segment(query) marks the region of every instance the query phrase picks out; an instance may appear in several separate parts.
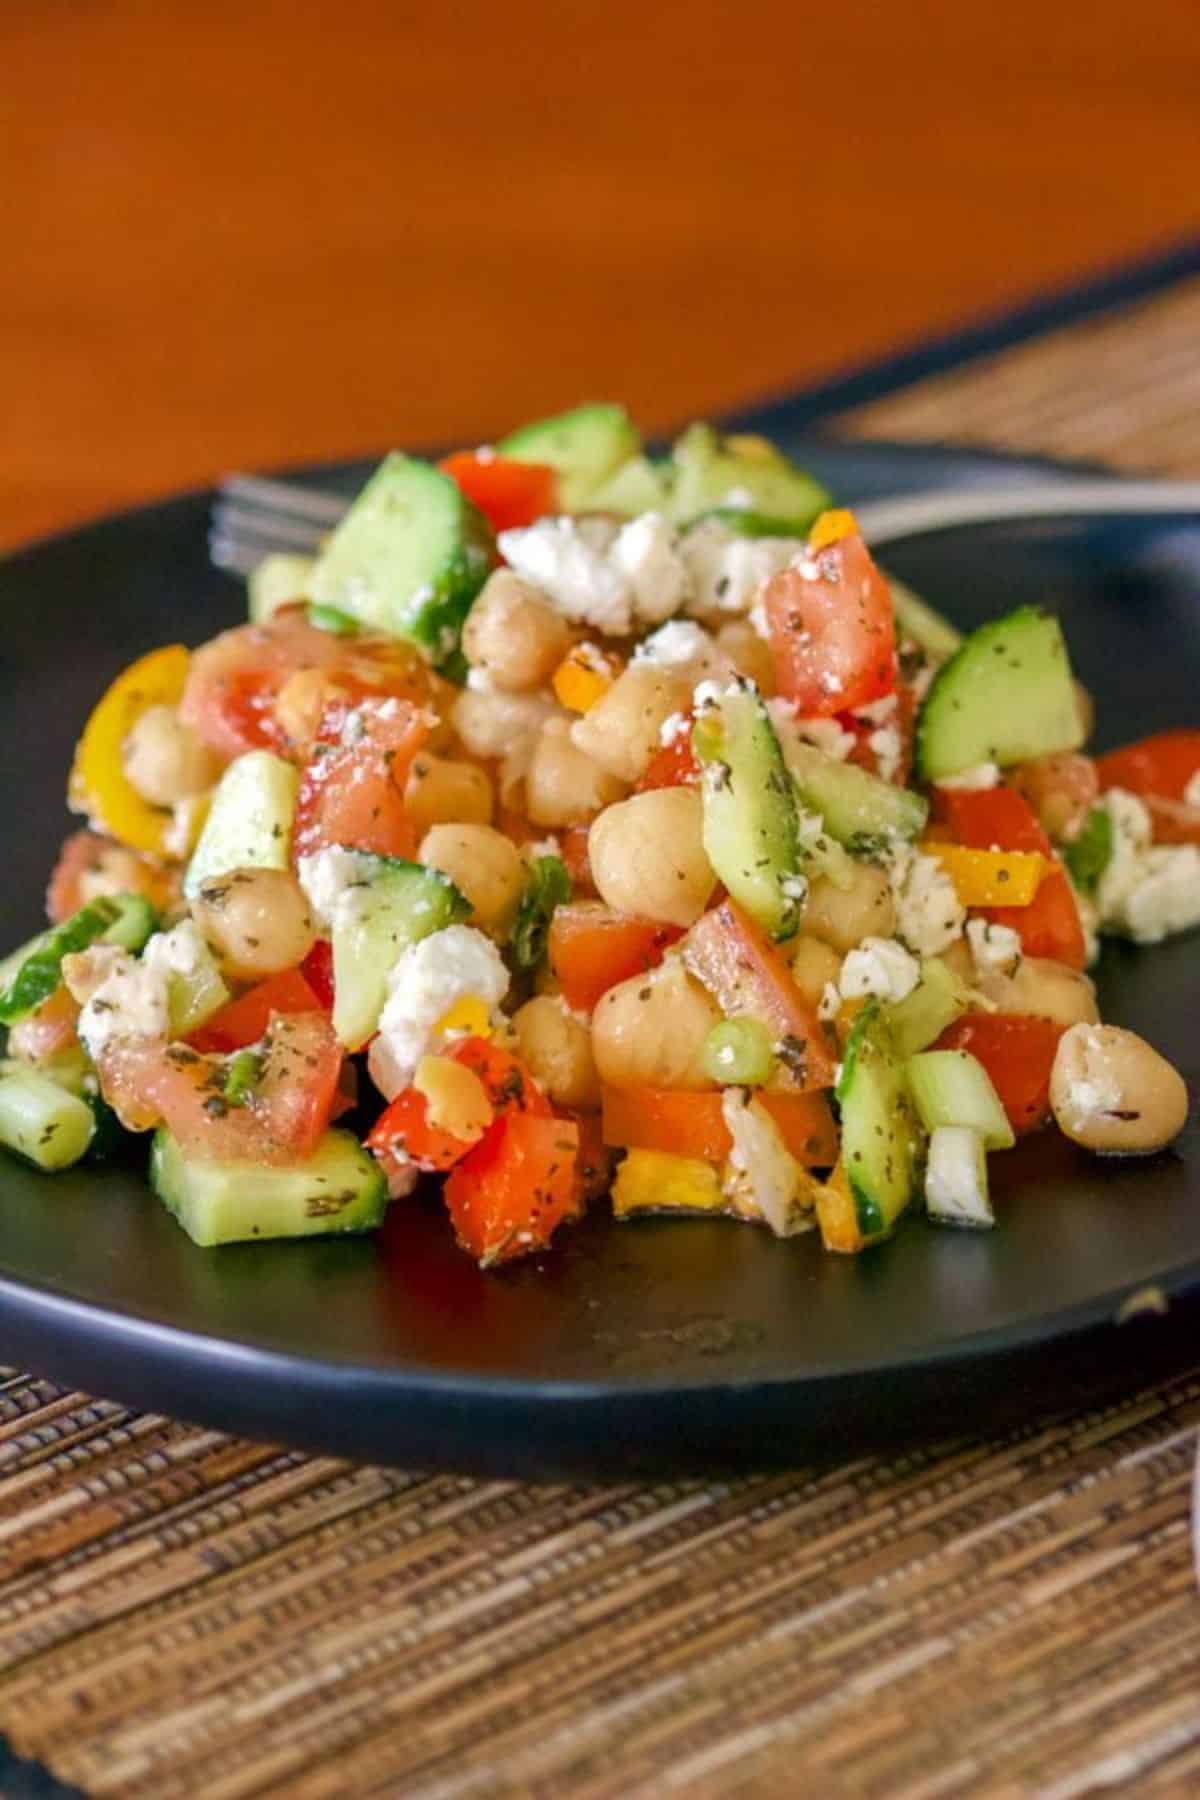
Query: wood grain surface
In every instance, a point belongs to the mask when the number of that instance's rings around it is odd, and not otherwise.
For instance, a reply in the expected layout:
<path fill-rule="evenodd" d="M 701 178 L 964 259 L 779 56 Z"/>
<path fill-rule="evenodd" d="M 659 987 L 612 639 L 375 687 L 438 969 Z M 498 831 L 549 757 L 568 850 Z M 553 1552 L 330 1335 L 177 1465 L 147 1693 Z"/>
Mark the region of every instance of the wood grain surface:
<path fill-rule="evenodd" d="M 0 259 L 0 544 L 224 469 L 493 432 L 522 417 L 591 394 L 623 395 L 649 423 L 662 425 L 817 374 L 1174 237 L 1195 223 L 1200 136 L 1200 38 L 1195 0 L 1089 0 L 1087 7 L 1012 0 L 1002 9 L 945 0 L 761 4 L 449 0 L 331 5 L 302 0 L 44 0 L 0 8 L 3 255 Z"/>

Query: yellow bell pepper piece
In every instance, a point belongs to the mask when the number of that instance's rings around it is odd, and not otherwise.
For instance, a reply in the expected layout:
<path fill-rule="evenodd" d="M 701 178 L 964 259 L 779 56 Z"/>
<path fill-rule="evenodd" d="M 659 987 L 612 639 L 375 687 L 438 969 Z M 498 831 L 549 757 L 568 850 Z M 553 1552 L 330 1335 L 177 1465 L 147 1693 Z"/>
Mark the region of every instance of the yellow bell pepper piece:
<path fill-rule="evenodd" d="M 1004 906 L 1022 907 L 1032 903 L 1042 879 L 1051 865 L 1041 853 L 983 850 L 930 842 L 925 848 L 940 861 L 953 882 L 959 899 L 965 907 Z"/>
<path fill-rule="evenodd" d="M 819 551 L 857 532 L 858 526 L 853 512 L 848 509 L 828 509 L 818 516 L 809 533 L 808 546 L 811 551 Z"/>
<path fill-rule="evenodd" d="M 553 690 L 560 704 L 568 710 L 584 715 L 600 700 L 613 684 L 618 666 L 592 645 L 581 644 L 574 646 L 555 671 L 552 680 Z"/>
<path fill-rule="evenodd" d="M 434 1028 L 434 1036 L 443 1038 L 453 1034 L 462 1034 L 475 1037 L 490 1038 L 492 1034 L 489 1008 L 481 997 L 474 995 L 465 995 L 456 1000 L 437 1022 Z"/>
<path fill-rule="evenodd" d="M 682 1211 L 692 1213 L 718 1213 L 726 1207 L 719 1170 L 708 1162 L 664 1152 L 635 1149 L 628 1152 L 618 1169 L 612 1190 L 613 1211 L 617 1218 L 625 1218 L 641 1212 Z"/>
<path fill-rule="evenodd" d="M 827 1182 L 816 1186 L 815 1200 L 818 1222 L 824 1246 L 827 1251 L 842 1254 L 855 1254 L 865 1248 L 867 1242 L 858 1225 L 856 1203 L 843 1164 L 839 1162 Z"/>
<path fill-rule="evenodd" d="M 74 810 L 85 813 L 99 829 L 136 851 L 164 854 L 164 837 L 172 823 L 170 813 L 147 802 L 125 777 L 121 747 L 137 719 L 152 706 L 177 704 L 182 694 L 190 661 L 186 647 L 176 644 L 153 651 L 127 667 L 113 682 L 91 713 L 77 746 L 69 784 L 69 803 Z"/>
<path fill-rule="evenodd" d="M 743 460 L 764 463 L 777 463 L 783 460 L 777 448 L 766 438 L 758 434 L 734 434 L 726 439 L 727 448 Z"/>

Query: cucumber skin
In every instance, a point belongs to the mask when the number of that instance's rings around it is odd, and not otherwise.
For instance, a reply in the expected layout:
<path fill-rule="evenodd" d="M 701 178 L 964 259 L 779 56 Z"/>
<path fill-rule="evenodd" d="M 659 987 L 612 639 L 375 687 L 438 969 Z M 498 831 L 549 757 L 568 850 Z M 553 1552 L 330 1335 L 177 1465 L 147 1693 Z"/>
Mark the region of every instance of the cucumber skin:
<path fill-rule="evenodd" d="M 0 997 L 0 1024 L 10 1026 L 22 1020 L 61 986 L 62 959 L 99 941 L 114 942 L 131 951 L 139 950 L 155 929 L 156 913 L 142 895 L 121 895 L 94 899 L 61 924 L 38 936 L 26 948 L 12 979 Z"/>
<path fill-rule="evenodd" d="M 308 596 L 312 602 L 341 611 L 365 627 L 407 639 L 437 665 L 454 655 L 465 617 L 491 569 L 494 543 L 488 523 L 449 476 L 427 463 L 390 451 L 365 484 L 314 565 Z M 421 571 L 421 537 L 429 532 L 428 511 L 435 500 L 444 512 L 436 527 L 448 539 L 438 550 L 436 566 Z M 394 564 L 416 564 L 417 572 L 411 587 L 396 592 Z"/>
<path fill-rule="evenodd" d="M 328 1130 L 307 1162 L 286 1167 L 269 1167 L 252 1163 L 220 1163 L 186 1155 L 166 1128 L 159 1127 L 152 1144 L 149 1178 L 156 1194 L 194 1243 L 204 1249 L 253 1240 L 359 1234 L 378 1228 L 388 1206 L 385 1176 L 351 1132 Z"/>
<path fill-rule="evenodd" d="M 1085 735 L 1078 713 L 1066 644 L 1055 617 L 1028 605 L 976 629 L 934 676 L 918 714 L 914 748 L 916 777 L 929 785 L 984 761 L 1004 766 L 1079 747 Z M 1032 669 L 1001 654 L 1005 647 L 1032 659 Z M 1022 673 L 1021 682 L 1012 682 L 1013 671 Z"/>
<path fill-rule="evenodd" d="M 849 1033 L 835 1095 L 841 1109 L 842 1155 L 855 1204 L 858 1226 L 864 1239 L 876 1240 L 887 1235 L 915 1196 L 919 1130 L 907 1092 L 903 1070 L 893 1048 L 879 1002 L 872 999 L 859 1012 Z M 869 1115 L 878 1110 L 886 1113 L 886 1120 L 872 1119 Z"/>
<path fill-rule="evenodd" d="M 693 750 L 702 767 L 703 844 L 714 871 L 732 895 L 776 942 L 793 937 L 799 926 L 802 897 L 791 897 L 783 890 L 786 877 L 800 875 L 800 842 L 795 798 L 774 727 L 760 697 L 746 688 L 724 695 L 701 714 L 693 728 Z"/>

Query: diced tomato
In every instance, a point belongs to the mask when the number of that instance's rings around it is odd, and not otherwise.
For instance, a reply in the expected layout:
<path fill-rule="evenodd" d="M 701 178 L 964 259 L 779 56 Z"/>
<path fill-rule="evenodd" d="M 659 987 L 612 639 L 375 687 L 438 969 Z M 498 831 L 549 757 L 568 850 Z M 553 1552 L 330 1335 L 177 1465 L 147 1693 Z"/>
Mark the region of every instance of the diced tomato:
<path fill-rule="evenodd" d="M 1200 808 L 1152 794 L 1143 794 L 1141 798 L 1151 817 L 1154 842 L 1162 844 L 1194 844 L 1200 846 Z"/>
<path fill-rule="evenodd" d="M 330 1122 L 344 1054 L 324 1014 L 276 1015 L 270 1023 L 261 1078 L 244 1106 L 230 1106 L 221 1098 L 227 1067 L 222 1059 L 208 1057 L 186 1045 L 134 1038 L 113 1040 L 102 1052 L 98 1066 L 102 1093 L 130 1129 L 143 1130 L 162 1120 L 189 1153 L 204 1157 L 281 1165 L 299 1161 L 311 1153 Z"/>
<path fill-rule="evenodd" d="M 1180 729 L 1157 734 L 1099 757 L 1096 764 L 1101 790 L 1119 787 L 1140 795 L 1152 795 L 1182 803 L 1187 787 L 1200 768 L 1200 729 Z"/>
<path fill-rule="evenodd" d="M 684 961 L 691 972 L 707 987 L 727 1016 L 752 1016 L 765 1024 L 774 1036 L 783 1067 L 782 1079 L 797 1090 L 824 1089 L 834 1085 L 834 1060 L 821 1024 L 797 988 L 783 955 L 733 901 L 727 900 L 699 920 L 688 933 L 683 946 Z"/>
<path fill-rule="evenodd" d="M 793 566 L 772 578 L 765 586 L 764 598 L 779 693 L 795 702 L 804 716 L 829 716 L 869 705 L 892 691 L 896 677 L 894 617 L 890 589 L 857 531 L 819 550 L 813 558 L 817 573 L 808 577 Z"/>
<path fill-rule="evenodd" d="M 1049 1082 L 1057 1046 L 1065 1027 L 1045 1019 L 1025 1015 L 968 1013 L 946 1029 L 937 1041 L 936 1049 L 965 1049 L 984 1066 L 1016 1134 L 1038 1130 L 1049 1118 Z"/>
<path fill-rule="evenodd" d="M 61 923 L 99 893 L 134 892 L 144 895 L 156 909 L 164 910 L 177 900 L 179 893 L 179 874 L 100 833 L 83 829 L 69 835 L 62 845 L 46 893 L 46 911 L 51 923 Z"/>
<path fill-rule="evenodd" d="M 368 695 L 394 696 L 419 702 L 430 697 L 433 680 L 416 652 L 398 640 L 368 635 L 349 639 L 312 627 L 307 621 L 303 607 L 284 608 L 265 623 L 241 626 L 218 636 L 193 654 L 179 712 L 217 754 L 228 760 L 252 749 L 268 748 L 283 754 L 303 754 L 305 744 L 296 749 L 286 724 L 275 710 L 283 688 L 302 671 L 321 671 L 328 681 L 312 684 L 313 725 L 329 693 L 338 691 L 353 701 Z"/>
<path fill-rule="evenodd" d="M 311 988 L 321 1009 L 331 1011 L 333 1007 L 335 994 L 334 984 L 332 943 L 327 939 L 318 938 L 300 966 L 300 971 Z"/>
<path fill-rule="evenodd" d="M 1011 787 L 1003 785 L 983 790 L 934 789 L 936 816 L 951 828 L 955 841 L 970 848 L 1038 852 L 1051 860 L 1051 869 L 1043 878 L 1030 905 L 1022 907 L 992 907 L 980 909 L 983 917 L 1016 930 L 1027 955 L 1050 958 L 1081 970 L 1086 966 L 1086 942 L 1075 898 L 1065 871 L 1054 859 L 1052 847 L 1028 801 Z"/>
<path fill-rule="evenodd" d="M 439 465 L 486 518 L 494 531 L 527 526 L 543 516 L 558 511 L 558 472 L 549 465 L 522 462 L 498 456 L 494 452 L 460 451 L 444 459 Z"/>
<path fill-rule="evenodd" d="M 714 1162 L 721 1162 L 729 1155 L 733 1142 L 724 1118 L 721 1093 L 647 1088 L 627 1089 L 605 1088 L 603 1098 L 603 1141 L 617 1147 L 653 1150 Z M 807 1167 L 832 1167 L 838 1156 L 838 1134 L 825 1092 L 783 1093 L 759 1091 L 757 1096 L 774 1121 L 790 1154 Z"/>
<path fill-rule="evenodd" d="M 589 1013 L 608 989 L 624 980 L 658 966 L 667 948 L 684 934 L 675 926 L 621 914 L 599 903 L 584 902 L 558 906 L 551 921 L 548 943 L 550 964 L 569 1007 Z"/>
<path fill-rule="evenodd" d="M 343 741 L 349 709 L 344 704 L 331 706 L 322 721 L 316 753 L 303 771 L 296 810 L 293 843 L 297 858 L 333 844 L 398 857 L 412 857 L 417 846 L 417 833 L 404 808 L 404 788 L 411 760 L 430 733 L 429 714 L 413 702 L 395 698 L 361 701 L 353 708 L 356 730 Z"/>
<path fill-rule="evenodd" d="M 259 1042 L 265 1035 L 273 1014 L 288 1015 L 319 1012 L 328 1010 L 301 970 L 297 968 L 268 977 L 223 1007 L 191 1035 L 188 1041 L 192 1047 L 205 1053 L 228 1053 Z"/>
<path fill-rule="evenodd" d="M 383 1161 L 398 1150 L 425 1172 L 442 1172 L 453 1168 L 480 1140 L 476 1138 L 465 1140 L 433 1125 L 429 1120 L 427 1097 L 415 1087 L 409 1087 L 393 1099 L 375 1124 L 365 1140 L 367 1148 Z"/>
<path fill-rule="evenodd" d="M 559 837 L 562 858 L 572 882 L 573 889 L 593 893 L 595 889 L 589 858 L 589 828 L 585 825 L 574 825 L 561 830 Z"/>
<path fill-rule="evenodd" d="M 542 1250 L 561 1221 L 578 1213 L 579 1201 L 576 1175 L 580 1131 L 573 1121 L 511 1112 L 496 1121 L 483 1138 L 451 1172 L 444 1189 L 445 1200 L 459 1245 L 486 1267 Z"/>
<path fill-rule="evenodd" d="M 571 1113 L 579 1131 L 579 1149 L 576 1171 L 577 1192 L 580 1212 L 592 1200 L 601 1197 L 609 1189 L 614 1161 L 614 1152 L 604 1141 L 600 1114 Z"/>
<path fill-rule="evenodd" d="M 479 1078 L 497 1112 L 517 1111 L 540 1117 L 552 1117 L 552 1109 L 545 1095 L 521 1060 L 503 1047 L 483 1038 L 469 1036 L 452 1042 L 443 1053 L 471 1069 Z"/>
<path fill-rule="evenodd" d="M 678 732 L 655 752 L 637 784 L 637 792 L 679 785 L 696 785 L 700 779 L 700 768 L 693 751 L 690 724 L 689 728 Z"/>
<path fill-rule="evenodd" d="M 47 1063 L 77 1042 L 77 1024 L 80 1008 L 65 986 L 58 988 L 29 1014 L 9 1030 L 9 1051 L 23 1060 L 39 1065 Z"/>

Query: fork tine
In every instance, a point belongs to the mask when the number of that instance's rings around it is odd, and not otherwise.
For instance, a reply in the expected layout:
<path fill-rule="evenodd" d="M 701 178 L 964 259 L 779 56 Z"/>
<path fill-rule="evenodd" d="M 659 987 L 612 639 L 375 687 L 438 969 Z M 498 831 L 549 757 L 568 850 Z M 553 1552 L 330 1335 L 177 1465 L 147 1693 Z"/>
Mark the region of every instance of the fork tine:
<path fill-rule="evenodd" d="M 271 514 L 286 513 L 326 529 L 338 523 L 348 509 L 349 501 L 344 497 L 331 492 L 314 490 L 289 482 L 235 472 L 222 480 L 219 489 L 220 501 L 244 505 Z"/>

